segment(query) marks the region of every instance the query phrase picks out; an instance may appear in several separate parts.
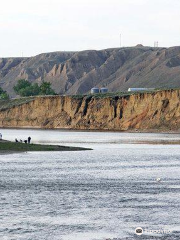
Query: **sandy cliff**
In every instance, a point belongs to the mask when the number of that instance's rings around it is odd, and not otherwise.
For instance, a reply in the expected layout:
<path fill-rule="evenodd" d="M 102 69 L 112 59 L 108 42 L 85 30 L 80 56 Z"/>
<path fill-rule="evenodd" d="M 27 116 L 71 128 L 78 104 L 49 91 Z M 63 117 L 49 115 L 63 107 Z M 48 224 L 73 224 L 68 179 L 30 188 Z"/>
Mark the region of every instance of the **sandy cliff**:
<path fill-rule="evenodd" d="M 99 98 L 90 96 L 84 97 L 57 96 L 51 97 L 39 97 L 33 98 L 24 103 L 22 103 L 18 106 L 11 101 L 10 107 L 1 103 L 0 114 L 0 127 L 23 127 L 46 128 L 92 129 L 114 130 L 149 129 L 176 130 L 180 129 L 180 90 L 168 90 L 151 93 L 140 93 L 128 96 L 120 97 L 115 97 Z"/>

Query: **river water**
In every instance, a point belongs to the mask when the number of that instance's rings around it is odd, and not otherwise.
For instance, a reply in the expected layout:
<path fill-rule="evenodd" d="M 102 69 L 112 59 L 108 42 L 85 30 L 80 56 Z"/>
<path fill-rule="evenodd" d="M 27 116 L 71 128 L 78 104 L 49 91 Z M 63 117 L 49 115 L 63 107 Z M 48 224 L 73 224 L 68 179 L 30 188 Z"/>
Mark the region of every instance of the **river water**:
<path fill-rule="evenodd" d="M 121 239 L 180 239 L 180 145 L 161 144 L 165 142 L 170 142 L 180 140 L 180 135 L 174 134 L 125 133 L 109 132 L 94 132 L 47 130 L 24 130 L 0 129 L 4 139 L 12 140 L 16 138 L 24 140 L 30 135 L 33 143 L 56 144 L 93 148 L 93 151 L 67 152 L 32 152 L 4 155 L 0 155 L 0 239 L 5 240 L 90 240 Z M 137 236 L 134 230 L 140 226 L 144 231 L 143 235 Z M 156 229 L 162 232 L 155 233 Z M 161 181 L 155 180 L 161 177 Z"/>

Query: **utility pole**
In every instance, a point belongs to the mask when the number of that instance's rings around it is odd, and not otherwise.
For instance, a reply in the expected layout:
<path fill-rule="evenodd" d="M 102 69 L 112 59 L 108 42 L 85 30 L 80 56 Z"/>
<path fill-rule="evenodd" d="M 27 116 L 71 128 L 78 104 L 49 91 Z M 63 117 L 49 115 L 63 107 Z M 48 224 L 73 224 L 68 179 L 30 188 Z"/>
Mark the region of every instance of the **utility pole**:
<path fill-rule="evenodd" d="M 154 43 L 154 47 L 158 47 L 159 43 L 160 42 L 156 41 Z"/>

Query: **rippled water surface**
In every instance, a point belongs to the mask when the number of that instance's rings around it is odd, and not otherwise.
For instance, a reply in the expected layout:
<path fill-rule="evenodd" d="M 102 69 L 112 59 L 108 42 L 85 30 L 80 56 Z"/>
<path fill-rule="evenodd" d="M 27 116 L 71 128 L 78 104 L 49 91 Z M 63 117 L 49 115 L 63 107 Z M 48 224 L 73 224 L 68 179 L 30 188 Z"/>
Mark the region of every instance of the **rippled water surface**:
<path fill-rule="evenodd" d="M 175 141 L 180 140 L 180 134 L 165 134 L 94 132 L 58 131 L 46 130 L 11 130 L 1 129 L 4 139 L 10 140 L 19 139 L 25 139 L 30 135 L 34 143 L 47 143 L 73 146 L 92 147 L 93 151 L 67 152 L 38 152 L 0 155 L 0 239 L 5 240 L 74 240 L 100 240 L 109 238 L 128 239 L 151 239 L 154 235 L 154 239 L 180 239 L 180 145 L 163 145 L 164 141 Z M 172 233 L 145 233 L 139 237 L 135 235 L 135 230 L 138 226 L 146 230 L 168 230 Z M 136 144 L 140 141 L 149 142 L 157 144 Z M 160 183 L 155 180 L 161 178 Z"/>

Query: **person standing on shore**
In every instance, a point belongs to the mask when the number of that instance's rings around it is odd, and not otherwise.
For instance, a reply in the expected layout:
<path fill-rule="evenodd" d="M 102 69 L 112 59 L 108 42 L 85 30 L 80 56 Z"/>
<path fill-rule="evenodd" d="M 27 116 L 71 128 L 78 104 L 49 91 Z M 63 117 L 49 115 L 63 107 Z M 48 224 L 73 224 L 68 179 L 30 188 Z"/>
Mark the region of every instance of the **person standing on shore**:
<path fill-rule="evenodd" d="M 2 134 L 0 132 L 0 140 L 2 140 Z"/>
<path fill-rule="evenodd" d="M 31 141 L 31 137 L 28 137 L 28 143 L 29 145 Z"/>

